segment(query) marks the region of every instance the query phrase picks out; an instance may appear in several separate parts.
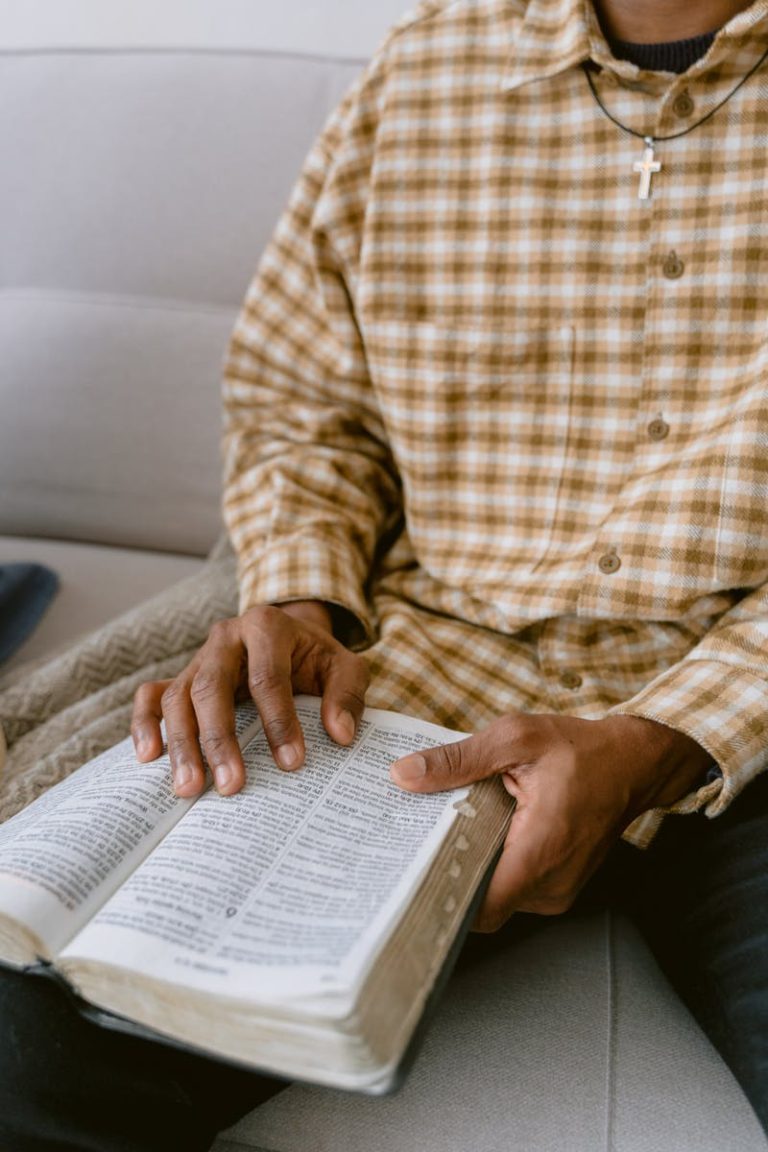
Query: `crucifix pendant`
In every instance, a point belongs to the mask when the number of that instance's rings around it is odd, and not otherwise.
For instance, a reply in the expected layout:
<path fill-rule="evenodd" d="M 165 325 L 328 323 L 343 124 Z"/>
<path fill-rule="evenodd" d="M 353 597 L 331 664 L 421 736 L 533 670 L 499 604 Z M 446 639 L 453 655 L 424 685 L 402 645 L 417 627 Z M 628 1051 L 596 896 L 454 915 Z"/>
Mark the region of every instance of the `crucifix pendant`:
<path fill-rule="evenodd" d="M 655 159 L 654 150 L 654 140 L 650 137 L 645 137 L 645 148 L 642 161 L 635 162 L 632 170 L 640 175 L 638 195 L 639 200 L 648 200 L 651 195 L 651 184 L 652 176 L 660 172 L 662 167 L 661 163 Z"/>

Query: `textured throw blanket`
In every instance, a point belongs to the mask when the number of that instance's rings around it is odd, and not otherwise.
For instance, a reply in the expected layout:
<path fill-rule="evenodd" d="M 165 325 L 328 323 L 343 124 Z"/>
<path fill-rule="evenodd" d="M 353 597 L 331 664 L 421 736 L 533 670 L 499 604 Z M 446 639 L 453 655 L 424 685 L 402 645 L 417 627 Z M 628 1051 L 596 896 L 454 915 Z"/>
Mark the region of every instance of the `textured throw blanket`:
<path fill-rule="evenodd" d="M 0 776 L 0 822 L 6 820 L 86 761 L 128 735 L 134 691 L 143 681 L 170 678 L 182 669 L 204 640 L 213 621 L 237 612 L 236 562 L 226 541 L 218 544 L 202 570 L 94 632 L 52 658 L 27 663 L 0 677 L 0 760 L 5 759 Z"/>

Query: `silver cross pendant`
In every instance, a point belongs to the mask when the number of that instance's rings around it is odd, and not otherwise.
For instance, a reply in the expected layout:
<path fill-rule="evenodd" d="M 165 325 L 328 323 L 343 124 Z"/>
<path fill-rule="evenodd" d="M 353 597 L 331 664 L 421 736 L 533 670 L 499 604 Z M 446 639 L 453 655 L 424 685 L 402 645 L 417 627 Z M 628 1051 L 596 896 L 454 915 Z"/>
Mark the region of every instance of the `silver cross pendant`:
<path fill-rule="evenodd" d="M 655 159 L 653 138 L 645 137 L 645 148 L 642 161 L 635 162 L 632 170 L 640 176 L 638 195 L 639 200 L 648 200 L 651 195 L 651 186 L 652 176 L 660 172 L 662 167 L 661 163 Z"/>

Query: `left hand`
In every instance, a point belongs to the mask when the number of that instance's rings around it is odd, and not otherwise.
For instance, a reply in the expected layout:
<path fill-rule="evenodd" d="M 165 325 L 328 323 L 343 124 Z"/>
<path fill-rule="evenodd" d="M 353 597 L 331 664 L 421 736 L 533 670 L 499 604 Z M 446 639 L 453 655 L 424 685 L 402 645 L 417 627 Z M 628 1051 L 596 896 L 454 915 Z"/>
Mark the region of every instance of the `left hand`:
<path fill-rule="evenodd" d="M 499 719 L 478 735 L 399 760 L 392 768 L 393 781 L 412 792 L 435 792 L 462 786 L 498 774 L 508 792 L 516 798 L 517 806 L 502 853 L 474 928 L 481 931 L 496 931 L 514 911 L 556 914 L 566 910 L 632 819 L 649 809 L 674 803 L 703 782 L 712 760 L 692 738 L 658 723 L 629 715 L 614 715 L 594 721 L 558 715 L 513 713 Z"/>

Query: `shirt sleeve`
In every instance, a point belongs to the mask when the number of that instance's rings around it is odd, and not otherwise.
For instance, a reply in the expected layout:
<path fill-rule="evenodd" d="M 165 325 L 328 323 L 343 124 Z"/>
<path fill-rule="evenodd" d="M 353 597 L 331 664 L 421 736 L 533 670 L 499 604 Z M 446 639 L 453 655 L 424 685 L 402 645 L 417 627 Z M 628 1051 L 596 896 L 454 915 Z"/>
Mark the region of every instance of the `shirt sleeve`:
<path fill-rule="evenodd" d="M 316 598 L 346 609 L 354 622 L 347 643 L 363 643 L 371 640 L 375 626 L 365 589 L 378 543 L 401 515 L 400 484 L 368 373 L 365 351 L 357 318 L 357 286 L 369 183 L 385 70 L 383 49 L 334 114 L 311 154 L 249 290 L 231 340 L 224 374 L 224 517 L 239 561 L 240 611 L 256 604 Z"/>
<path fill-rule="evenodd" d="M 735 798 L 768 764 L 768 585 L 764 585 L 746 595 L 719 620 L 683 660 L 657 677 L 628 702 L 615 707 L 610 711 L 639 716 L 662 723 L 695 739 L 711 756 L 716 766 L 702 786 L 669 808 L 645 813 L 624 833 L 626 838 L 642 847 L 649 843 L 667 812 L 686 814 L 702 810 L 711 818 L 721 814 Z"/>

